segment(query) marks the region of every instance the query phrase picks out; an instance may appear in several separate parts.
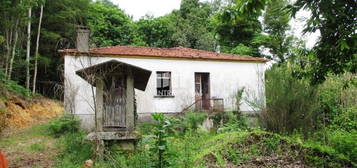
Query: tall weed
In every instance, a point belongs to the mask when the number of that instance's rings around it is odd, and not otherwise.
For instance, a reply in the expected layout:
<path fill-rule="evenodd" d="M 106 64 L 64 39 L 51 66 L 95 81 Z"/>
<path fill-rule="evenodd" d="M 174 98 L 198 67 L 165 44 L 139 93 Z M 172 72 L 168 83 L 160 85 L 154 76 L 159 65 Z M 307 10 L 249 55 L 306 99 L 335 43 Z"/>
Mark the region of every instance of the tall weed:
<path fill-rule="evenodd" d="M 314 120 L 315 112 L 318 107 L 317 90 L 316 86 L 311 86 L 309 81 L 304 79 L 296 79 L 291 75 L 293 70 L 283 65 L 278 66 L 274 66 L 266 72 L 266 80 L 265 84 L 266 90 L 266 108 L 262 110 L 260 117 L 260 122 L 267 130 L 280 133 L 291 133 L 295 130 L 300 130 L 307 134 L 314 126 Z"/>
<path fill-rule="evenodd" d="M 68 133 L 62 136 L 59 141 L 59 146 L 62 150 L 58 157 L 57 163 L 57 167 L 71 167 L 76 168 L 83 164 L 85 160 L 90 159 L 92 156 L 93 150 L 92 143 L 89 141 L 85 139 L 85 133 L 81 132 L 77 132 L 75 133 Z"/>
<path fill-rule="evenodd" d="M 202 112 L 198 112 L 188 111 L 183 116 L 176 118 L 178 117 L 174 117 L 168 118 L 172 125 L 172 130 L 174 130 L 176 134 L 182 136 L 188 131 L 196 131 L 202 123 L 207 117 L 207 114 Z"/>
<path fill-rule="evenodd" d="M 168 134 L 168 130 L 170 129 L 171 125 L 170 121 L 165 119 L 165 118 L 164 114 L 160 113 L 155 113 L 157 114 L 152 114 L 152 117 L 158 122 L 155 126 L 154 131 L 154 137 L 155 141 L 154 144 L 150 150 L 155 154 L 155 167 L 160 168 L 168 167 L 169 166 L 168 155 L 168 140 L 167 142 Z"/>
<path fill-rule="evenodd" d="M 329 75 L 326 81 L 320 86 L 319 91 L 319 97 L 320 105 L 318 109 L 319 116 L 319 120 L 320 127 L 325 126 L 331 127 L 334 129 L 341 129 L 349 131 L 357 130 L 357 75 L 355 74 L 345 73 L 347 74 L 336 76 Z"/>

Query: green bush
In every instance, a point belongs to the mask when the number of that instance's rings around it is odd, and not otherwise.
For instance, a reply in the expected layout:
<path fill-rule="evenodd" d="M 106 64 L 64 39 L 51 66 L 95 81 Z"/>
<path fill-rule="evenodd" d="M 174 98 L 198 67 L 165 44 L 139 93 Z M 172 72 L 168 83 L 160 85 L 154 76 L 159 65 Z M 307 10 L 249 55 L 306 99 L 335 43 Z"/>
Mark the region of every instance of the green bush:
<path fill-rule="evenodd" d="M 213 124 L 218 127 L 223 126 L 223 124 L 235 119 L 235 115 L 232 113 L 217 113 L 211 117 L 213 120 Z"/>
<path fill-rule="evenodd" d="M 91 142 L 85 138 L 86 134 L 80 130 L 79 120 L 72 115 L 64 115 L 50 122 L 49 123 L 47 128 L 49 132 L 49 134 L 59 139 L 57 145 L 60 150 L 60 154 L 57 156 L 57 160 L 56 167 L 76 168 L 81 166 L 86 160 L 91 159 L 93 152 L 93 146 Z"/>
<path fill-rule="evenodd" d="M 207 116 L 207 114 L 202 112 L 195 112 L 189 111 L 184 114 L 184 116 L 178 117 L 171 117 L 167 119 L 172 123 L 172 130 L 175 130 L 179 135 L 183 135 L 188 131 L 196 131 L 198 128 L 206 118 Z"/>
<path fill-rule="evenodd" d="M 342 129 L 348 131 L 357 130 L 357 80 L 356 75 L 348 73 L 342 75 L 336 76 L 328 76 L 325 82 L 320 86 L 319 91 L 319 97 L 320 105 L 318 109 L 319 117 L 319 126 L 322 127 L 326 126 L 331 127 L 334 129 Z"/>
<path fill-rule="evenodd" d="M 59 147 L 63 149 L 62 150 L 57 159 L 57 167 L 64 167 L 69 168 L 71 167 L 76 168 L 83 164 L 85 160 L 91 159 L 93 151 L 92 143 L 89 141 L 85 139 L 85 133 L 81 132 L 76 132 L 74 133 L 68 133 L 62 136 L 59 141 Z"/>
<path fill-rule="evenodd" d="M 343 154 L 349 158 L 349 159 L 357 164 L 357 131 L 348 132 L 342 131 L 332 131 L 329 133 L 328 140 L 328 145 L 335 149 L 338 152 Z"/>
<path fill-rule="evenodd" d="M 17 83 L 17 82 L 11 80 L 7 80 L 4 75 L 2 71 L 0 71 L 0 89 L 2 90 L 1 92 L 5 91 L 3 89 L 7 90 L 19 96 L 28 97 L 32 95 L 32 93 L 28 90 L 22 86 L 18 84 Z M 3 97 L 4 95 L 4 93 L 0 93 Z"/>
<path fill-rule="evenodd" d="M 59 137 L 67 133 L 74 133 L 78 132 L 80 128 L 80 124 L 78 119 L 77 119 L 72 115 L 65 115 L 63 116 L 58 118 L 50 122 L 48 128 L 50 135 L 54 136 L 55 137 Z"/>
<path fill-rule="evenodd" d="M 248 120 L 243 114 L 236 112 L 227 112 L 223 113 L 220 113 L 213 117 L 214 121 L 214 124 L 215 122 L 218 127 L 220 123 L 220 120 L 222 120 L 223 124 L 223 126 L 220 126 L 217 130 L 217 132 L 226 132 L 237 131 L 248 130 L 249 128 L 248 124 Z"/>
<path fill-rule="evenodd" d="M 182 119 L 182 123 L 184 127 L 184 128 L 193 130 L 197 130 L 197 129 L 202 122 L 206 119 L 207 116 L 206 113 L 200 112 L 187 112 L 183 118 Z"/>
<path fill-rule="evenodd" d="M 311 86 L 309 81 L 306 79 L 297 79 L 292 76 L 293 69 L 281 64 L 280 66 L 274 66 L 266 72 L 266 79 L 265 83 L 266 91 L 266 109 L 263 108 L 259 120 L 263 127 L 270 131 L 281 133 L 292 133 L 296 130 L 300 130 L 305 133 L 308 133 L 314 126 L 315 113 L 318 106 L 317 91 L 317 86 Z"/>

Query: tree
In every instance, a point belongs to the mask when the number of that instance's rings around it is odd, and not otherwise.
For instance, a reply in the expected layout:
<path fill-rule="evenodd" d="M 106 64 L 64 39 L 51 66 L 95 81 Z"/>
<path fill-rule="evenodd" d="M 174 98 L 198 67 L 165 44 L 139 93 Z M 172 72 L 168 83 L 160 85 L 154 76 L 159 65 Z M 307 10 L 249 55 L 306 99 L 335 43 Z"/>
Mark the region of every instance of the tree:
<path fill-rule="evenodd" d="M 55 89 L 62 85 L 62 78 L 63 58 L 60 57 L 57 51 L 60 49 L 69 48 L 75 48 L 76 31 L 78 25 L 85 25 L 87 21 L 88 11 L 90 0 L 52 0 L 47 2 L 43 10 L 44 13 L 41 25 L 41 29 L 40 44 L 38 58 L 38 70 L 36 86 L 37 90 L 41 92 L 44 95 L 52 97 L 60 98 Z M 38 25 L 39 19 L 33 19 L 34 25 Z M 40 11 L 39 7 L 35 10 Z M 36 40 L 36 37 L 32 38 Z"/>
<path fill-rule="evenodd" d="M 210 4 L 206 2 L 206 3 L 199 2 L 199 0 L 182 0 L 179 11 L 173 11 L 172 13 L 175 17 L 175 27 L 177 28 L 173 35 L 173 39 L 175 40 L 175 46 L 183 46 L 197 49 L 210 50 L 215 50 L 215 44 L 213 28 L 209 20 L 212 13 L 212 9 Z"/>
<path fill-rule="evenodd" d="M 289 12 L 286 7 L 288 5 L 288 1 L 286 0 L 274 0 L 267 4 L 267 6 L 264 15 L 264 31 L 269 34 L 270 39 L 268 44 L 266 44 L 275 59 L 276 60 L 280 62 L 284 62 L 288 56 L 289 51 L 289 46 L 291 45 L 293 38 L 292 36 L 287 35 L 287 31 L 290 30 L 289 22 L 290 20 L 290 16 Z"/>
<path fill-rule="evenodd" d="M 43 3 L 40 8 L 40 13 L 38 26 L 36 42 L 35 57 L 35 62 L 33 81 L 32 93 L 34 94 L 36 90 L 36 86 L 37 74 L 38 64 L 39 46 L 40 38 L 41 28 L 43 12 Z"/>
<path fill-rule="evenodd" d="M 138 32 L 138 35 L 144 43 L 143 45 L 149 46 L 160 47 L 172 47 L 183 46 L 198 49 L 210 50 L 214 50 L 215 46 L 215 42 L 213 28 L 210 22 L 210 18 L 212 14 L 213 10 L 210 3 L 205 2 L 203 3 L 196 0 L 183 0 L 181 3 L 180 9 L 172 11 L 171 13 L 161 17 L 155 18 L 147 16 L 139 20 L 136 24 Z"/>
<path fill-rule="evenodd" d="M 91 41 L 97 46 L 104 46 L 125 45 L 129 45 L 134 44 L 138 41 L 135 35 L 135 28 L 133 22 L 130 17 L 117 7 L 103 4 L 100 2 L 90 3 L 89 9 L 88 24 L 90 28 L 92 33 Z"/>
<path fill-rule="evenodd" d="M 250 16 L 244 15 L 240 13 L 235 10 L 237 8 L 236 4 L 232 4 L 226 7 L 225 7 L 223 11 L 217 14 L 214 19 L 215 24 L 215 28 L 218 36 L 218 40 L 223 52 L 231 52 L 231 50 L 239 45 L 243 45 L 250 48 L 252 56 L 260 56 L 258 46 L 252 45 L 252 41 L 256 35 L 260 34 L 262 30 L 262 26 L 258 19 L 258 15 Z M 235 52 L 235 54 L 242 54 L 244 53 L 239 53 Z"/>
<path fill-rule="evenodd" d="M 218 40 L 223 52 L 227 52 L 237 54 L 246 54 L 246 52 L 241 53 L 238 51 L 245 51 L 249 48 L 251 56 L 255 56 L 259 57 L 264 56 L 260 51 L 261 47 L 266 45 L 268 41 L 268 37 L 262 33 L 262 26 L 258 18 L 262 13 L 266 5 L 271 0 L 232 0 L 225 6 L 223 8 L 219 13 L 214 16 L 214 22 Z M 241 50 L 243 46 L 246 48 Z"/>
<path fill-rule="evenodd" d="M 11 77 L 13 69 L 13 64 L 16 52 L 16 50 L 18 39 L 18 29 L 13 30 L 15 31 L 14 34 L 15 34 L 14 36 L 14 40 L 13 45 L 11 51 L 11 56 L 9 64 L 9 68 L 7 76 L 9 81 L 10 79 L 11 81 Z M 16 22 L 15 26 L 16 28 L 19 24 L 19 19 L 17 19 Z"/>
<path fill-rule="evenodd" d="M 0 46 L 0 50 L 2 50 L 4 54 L 3 54 L 5 58 L 4 59 L 3 68 L 5 68 L 5 77 L 11 80 L 11 76 L 13 71 L 13 64 L 16 51 L 18 45 L 18 41 L 19 33 L 21 33 L 22 23 L 23 18 L 28 8 L 27 8 L 25 3 L 23 1 L 19 0 L 4 0 L 0 2 L 0 12 L 2 19 L 0 23 L 0 33 L 5 37 L 5 41 L 4 46 Z"/>
<path fill-rule="evenodd" d="M 161 17 L 155 18 L 148 16 L 142 18 L 137 22 L 136 23 L 138 34 L 143 41 L 145 46 L 160 47 L 165 47 L 167 48 L 174 47 L 175 41 L 172 36 L 176 29 L 174 25 L 174 18 L 175 16 L 171 14 L 167 14 L 167 15 Z"/>
<path fill-rule="evenodd" d="M 356 31 L 357 25 L 356 21 L 357 15 L 357 9 L 356 2 L 352 0 L 340 0 L 336 1 L 322 0 L 297 0 L 290 8 L 292 12 L 292 16 L 295 16 L 299 10 L 303 9 L 311 11 L 311 16 L 308 20 L 304 30 L 304 32 L 313 32 L 320 31 L 321 36 L 315 47 L 313 49 L 316 56 L 316 60 L 313 66 L 313 83 L 320 83 L 325 80 L 325 76 L 329 73 L 339 74 L 348 71 L 355 73 L 357 72 L 357 40 Z"/>
<path fill-rule="evenodd" d="M 28 10 L 28 18 L 27 35 L 27 42 L 26 59 L 26 89 L 30 90 L 30 49 L 31 33 L 31 21 L 32 17 L 31 19 L 32 8 L 30 7 Z"/>

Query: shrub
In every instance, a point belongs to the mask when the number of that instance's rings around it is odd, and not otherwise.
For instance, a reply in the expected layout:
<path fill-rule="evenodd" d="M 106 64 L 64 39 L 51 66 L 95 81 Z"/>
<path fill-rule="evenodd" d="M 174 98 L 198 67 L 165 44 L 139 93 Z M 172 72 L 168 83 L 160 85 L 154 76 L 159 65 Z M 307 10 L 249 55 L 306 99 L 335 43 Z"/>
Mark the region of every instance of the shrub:
<path fill-rule="evenodd" d="M 247 130 L 249 129 L 248 125 L 248 121 L 246 117 L 242 114 L 241 113 L 229 112 L 224 112 L 226 113 L 216 114 L 218 115 L 214 117 L 214 123 L 219 124 L 216 122 L 219 122 L 219 118 L 221 118 L 224 125 L 217 129 L 217 132 L 223 132 L 238 131 Z"/>
<path fill-rule="evenodd" d="M 7 90 L 12 92 L 19 96 L 27 97 L 32 95 L 32 93 L 28 90 L 22 86 L 18 84 L 17 83 L 17 82 L 11 80 L 7 80 L 4 75 L 2 71 L 0 71 L 0 89 L 4 89 L 1 87 L 4 87 L 6 91 Z M 3 97 L 6 94 L 2 93 L 1 93 Z M 4 90 L 0 91 L 3 92 L 4 92 Z"/>
<path fill-rule="evenodd" d="M 332 127 L 335 129 L 343 129 L 347 131 L 357 130 L 357 76 L 346 72 L 346 74 L 338 76 L 328 76 L 326 81 L 320 86 L 319 91 L 319 97 L 320 105 L 318 111 L 319 115 L 320 127 L 325 126 Z"/>
<path fill-rule="evenodd" d="M 349 158 L 354 162 L 357 163 L 357 131 L 348 132 L 342 131 L 333 131 L 335 132 L 330 132 L 330 134 L 328 137 L 328 145 L 335 149 L 338 152 L 343 154 Z"/>
<path fill-rule="evenodd" d="M 82 132 L 74 132 L 76 133 L 71 132 L 73 133 L 68 133 L 61 137 L 59 142 L 60 148 L 62 148 L 61 152 L 58 156 L 57 167 L 71 167 L 76 168 L 83 164 L 85 160 L 90 159 L 92 156 L 93 150 L 92 143 L 89 141 L 85 139 L 85 134 Z"/>
<path fill-rule="evenodd" d="M 235 119 L 235 115 L 233 113 L 229 113 L 223 112 L 225 113 L 217 113 L 214 115 L 212 117 L 214 125 L 218 127 L 223 126 L 223 124 L 229 122 L 227 121 L 233 120 Z"/>
<path fill-rule="evenodd" d="M 197 130 L 197 129 L 199 126 L 206 118 L 207 117 L 206 113 L 200 112 L 187 112 L 183 118 L 182 117 L 182 121 L 184 128 L 193 130 Z"/>
<path fill-rule="evenodd" d="M 315 112 L 318 106 L 317 91 L 316 86 L 311 86 L 309 81 L 305 79 L 297 79 L 292 76 L 292 69 L 284 65 L 274 66 L 266 72 L 266 80 L 265 84 L 266 90 L 266 109 L 263 108 L 260 117 L 260 122 L 267 130 L 279 133 L 291 133 L 297 129 L 302 131 L 305 133 L 309 132 L 311 128 L 313 128 Z"/>
<path fill-rule="evenodd" d="M 79 131 L 80 127 L 79 124 L 80 126 L 79 120 L 78 120 L 72 115 L 65 115 L 63 116 L 58 118 L 50 122 L 48 127 L 50 135 L 54 136 L 55 137 L 59 137 L 67 133 L 75 133 Z"/>
<path fill-rule="evenodd" d="M 172 130 L 174 130 L 180 134 L 180 135 L 184 135 L 187 131 L 196 131 L 205 119 L 206 119 L 207 115 L 206 113 L 200 112 L 195 112 L 189 111 L 184 114 L 184 116 L 178 118 L 176 117 L 171 117 L 167 119 L 172 123 Z"/>

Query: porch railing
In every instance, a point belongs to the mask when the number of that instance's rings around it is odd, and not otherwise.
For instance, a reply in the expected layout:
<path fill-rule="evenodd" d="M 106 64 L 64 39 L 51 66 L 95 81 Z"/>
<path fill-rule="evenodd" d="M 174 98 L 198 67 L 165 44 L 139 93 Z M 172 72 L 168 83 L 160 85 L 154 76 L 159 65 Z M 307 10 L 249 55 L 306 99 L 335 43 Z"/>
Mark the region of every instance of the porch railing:
<path fill-rule="evenodd" d="M 204 99 L 198 99 L 196 100 L 191 104 L 184 108 L 183 109 L 181 112 L 185 112 L 190 110 L 194 110 L 208 112 L 224 112 L 224 99 L 222 98 L 212 98 L 208 99 L 202 100 Z"/>

